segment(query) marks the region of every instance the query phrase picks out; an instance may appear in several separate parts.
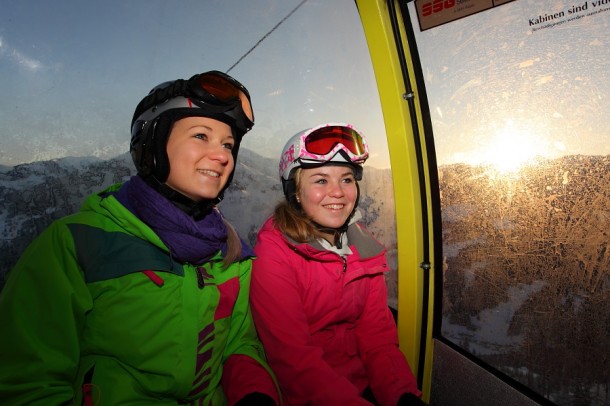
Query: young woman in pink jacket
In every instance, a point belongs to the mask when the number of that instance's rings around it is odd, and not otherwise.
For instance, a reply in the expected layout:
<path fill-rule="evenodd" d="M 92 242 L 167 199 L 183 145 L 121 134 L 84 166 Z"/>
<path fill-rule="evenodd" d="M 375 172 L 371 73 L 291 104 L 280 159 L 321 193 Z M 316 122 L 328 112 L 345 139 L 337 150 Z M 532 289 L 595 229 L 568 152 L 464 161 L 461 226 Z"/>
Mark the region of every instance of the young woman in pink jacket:
<path fill-rule="evenodd" d="M 298 133 L 289 140 L 282 153 L 279 166 L 285 200 L 279 203 L 258 234 L 251 286 L 251 302 L 254 319 L 270 365 L 276 374 L 287 405 L 378 405 L 389 406 L 422 404 L 415 379 L 405 357 L 398 348 L 398 338 L 394 319 L 387 305 L 385 273 L 389 271 L 385 248 L 359 223 L 360 213 L 356 210 L 359 197 L 358 181 L 362 179 L 362 165 L 368 157 L 368 147 L 362 135 L 349 124 L 328 123 Z"/>

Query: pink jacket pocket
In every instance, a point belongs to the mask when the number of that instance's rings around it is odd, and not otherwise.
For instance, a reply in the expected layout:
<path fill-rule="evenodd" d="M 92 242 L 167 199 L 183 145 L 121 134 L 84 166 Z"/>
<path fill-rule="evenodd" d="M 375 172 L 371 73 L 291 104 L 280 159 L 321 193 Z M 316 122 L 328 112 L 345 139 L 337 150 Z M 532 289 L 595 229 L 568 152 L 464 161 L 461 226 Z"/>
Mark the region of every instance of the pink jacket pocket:
<path fill-rule="evenodd" d="M 227 317 L 231 315 L 236 301 L 239 293 L 240 287 L 238 278 L 233 278 L 217 286 L 219 291 L 220 295 L 218 306 L 215 313 L 214 319 L 217 320 Z"/>

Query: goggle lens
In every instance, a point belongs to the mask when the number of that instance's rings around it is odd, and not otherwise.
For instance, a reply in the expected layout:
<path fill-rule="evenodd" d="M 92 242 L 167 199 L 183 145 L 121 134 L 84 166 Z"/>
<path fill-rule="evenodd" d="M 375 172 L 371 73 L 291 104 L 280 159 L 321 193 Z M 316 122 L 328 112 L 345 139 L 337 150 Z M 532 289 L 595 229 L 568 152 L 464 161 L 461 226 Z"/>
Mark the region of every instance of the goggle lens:
<path fill-rule="evenodd" d="M 360 156 L 366 153 L 364 142 L 360 134 L 351 128 L 339 126 L 332 126 L 328 127 L 324 127 L 309 134 L 305 140 L 305 147 L 308 152 L 319 155 L 325 155 L 331 152 L 339 143 L 345 147 L 356 156 Z"/>
<path fill-rule="evenodd" d="M 245 87 L 235 80 L 218 72 L 210 72 L 199 75 L 196 79 L 196 81 L 203 90 L 217 99 L 224 103 L 233 102 L 231 101 L 239 100 L 241 104 L 243 112 L 252 123 L 254 122 L 253 112 L 251 103 Z"/>

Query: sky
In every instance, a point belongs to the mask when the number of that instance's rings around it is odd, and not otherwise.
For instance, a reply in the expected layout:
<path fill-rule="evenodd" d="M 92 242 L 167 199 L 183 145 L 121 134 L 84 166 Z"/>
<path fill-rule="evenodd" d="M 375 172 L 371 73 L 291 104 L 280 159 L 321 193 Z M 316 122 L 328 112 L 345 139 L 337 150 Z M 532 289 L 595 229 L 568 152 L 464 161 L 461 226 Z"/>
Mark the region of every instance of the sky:
<path fill-rule="evenodd" d="M 268 158 L 278 158 L 286 139 L 301 130 L 328 121 L 351 122 L 368 137 L 372 154 L 368 164 L 380 168 L 390 167 L 383 121 L 370 58 L 354 0 L 208 0 L 86 1 L 0 0 L 0 137 L 0 166 L 71 156 L 95 156 L 106 159 L 128 151 L 131 115 L 138 101 L 158 83 L 212 69 L 228 72 L 246 85 L 252 95 L 256 124 L 242 145 Z M 609 76 L 607 66 L 610 44 L 610 7 L 596 6 L 590 0 L 586 11 L 568 14 L 575 4 L 569 0 L 517 0 L 495 8 L 494 12 L 483 12 L 416 34 L 431 112 L 438 163 L 442 165 L 458 162 L 478 164 L 490 161 L 510 167 L 537 156 L 554 157 L 572 154 L 610 154 Z M 531 19 L 564 11 L 566 15 L 555 27 L 531 26 Z"/>
<path fill-rule="evenodd" d="M 0 165 L 12 166 L 21 163 L 72 156 L 95 156 L 106 159 L 128 151 L 131 118 L 136 105 L 155 85 L 168 80 L 189 77 L 196 73 L 214 69 L 228 72 L 248 87 L 252 96 L 256 125 L 244 140 L 243 145 L 264 156 L 278 159 L 285 141 L 300 130 L 330 121 L 349 122 L 364 132 L 371 146 L 370 164 L 377 167 L 389 167 L 383 120 L 371 63 L 355 3 L 351 0 L 240 0 L 170 1 L 166 0 L 89 2 L 84 1 L 0 0 L 0 87 L 4 96 L 0 101 Z"/>
<path fill-rule="evenodd" d="M 497 7 L 493 12 L 482 12 L 417 34 L 418 42 L 429 100 L 438 162 L 445 163 L 495 164 L 508 169 L 515 169 L 524 162 L 535 157 L 554 158 L 566 155 L 610 155 L 610 74 L 608 70 L 608 60 L 610 53 L 610 4 L 595 6 L 597 2 L 574 2 L 570 0 L 518 0 Z M 565 16 L 540 24 L 531 25 L 530 21 L 561 13 Z"/>

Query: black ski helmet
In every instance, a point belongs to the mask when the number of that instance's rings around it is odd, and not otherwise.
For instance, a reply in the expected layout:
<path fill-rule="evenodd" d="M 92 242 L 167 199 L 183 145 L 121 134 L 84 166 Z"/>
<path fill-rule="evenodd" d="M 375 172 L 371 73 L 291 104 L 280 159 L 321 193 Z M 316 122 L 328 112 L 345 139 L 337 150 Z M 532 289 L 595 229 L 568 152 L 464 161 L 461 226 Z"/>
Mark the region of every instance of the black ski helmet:
<path fill-rule="evenodd" d="M 193 116 L 208 117 L 225 123 L 231 127 L 235 141 L 234 147 L 231 152 L 236 165 L 238 152 L 242 137 L 254 126 L 254 117 L 249 92 L 243 85 L 230 76 L 219 71 L 209 71 L 195 75 L 187 80 L 179 79 L 162 83 L 156 86 L 138 104 L 132 117 L 130 152 L 138 174 L 152 186 L 171 199 L 176 192 L 169 192 L 165 182 L 169 176 L 170 168 L 166 147 L 173 124 L 180 119 Z M 231 183 L 234 173 L 235 167 L 218 197 L 211 205 L 215 204 L 222 199 L 224 192 Z"/>

